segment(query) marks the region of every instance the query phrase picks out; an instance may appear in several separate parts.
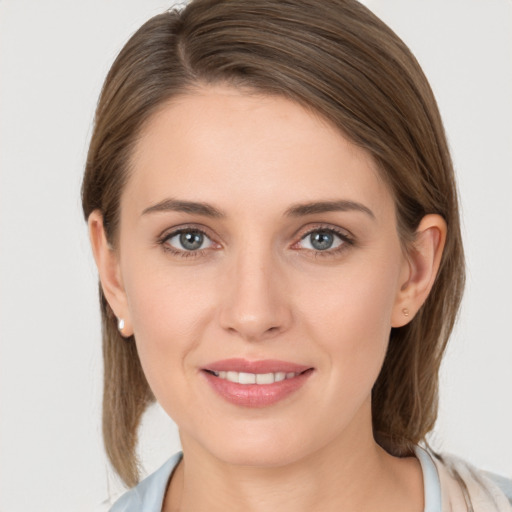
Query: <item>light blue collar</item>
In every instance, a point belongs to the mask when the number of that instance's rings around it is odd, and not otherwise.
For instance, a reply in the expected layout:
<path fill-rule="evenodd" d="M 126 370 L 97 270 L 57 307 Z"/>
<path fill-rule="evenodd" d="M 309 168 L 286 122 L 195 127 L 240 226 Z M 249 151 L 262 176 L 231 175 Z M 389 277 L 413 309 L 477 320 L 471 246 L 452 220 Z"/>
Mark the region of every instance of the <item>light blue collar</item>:
<path fill-rule="evenodd" d="M 424 497 L 425 503 L 424 512 L 442 512 L 442 501 L 440 480 L 437 469 L 429 453 L 421 447 L 417 446 L 414 449 L 415 454 L 420 463 L 423 475 L 424 489 Z"/>

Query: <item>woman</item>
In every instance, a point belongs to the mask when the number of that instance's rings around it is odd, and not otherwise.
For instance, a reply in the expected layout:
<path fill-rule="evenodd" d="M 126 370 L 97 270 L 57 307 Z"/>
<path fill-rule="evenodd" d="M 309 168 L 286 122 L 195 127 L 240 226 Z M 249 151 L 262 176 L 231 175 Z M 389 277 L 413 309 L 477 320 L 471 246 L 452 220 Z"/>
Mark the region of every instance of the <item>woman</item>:
<path fill-rule="evenodd" d="M 100 100 L 83 183 L 83 207 L 100 276 L 105 369 L 104 436 L 109 460 L 130 487 L 139 481 L 134 453 L 138 422 L 147 405 L 156 399 L 179 426 L 183 452 L 121 499 L 112 510 L 176 511 L 181 510 L 511 510 L 500 486 L 459 461 L 445 460 L 418 447 L 436 421 L 438 368 L 457 313 L 464 281 L 463 256 L 453 171 L 440 117 L 430 88 L 414 57 L 390 29 L 356 1 L 198 1 L 148 21 L 124 47 L 107 77 Z"/>

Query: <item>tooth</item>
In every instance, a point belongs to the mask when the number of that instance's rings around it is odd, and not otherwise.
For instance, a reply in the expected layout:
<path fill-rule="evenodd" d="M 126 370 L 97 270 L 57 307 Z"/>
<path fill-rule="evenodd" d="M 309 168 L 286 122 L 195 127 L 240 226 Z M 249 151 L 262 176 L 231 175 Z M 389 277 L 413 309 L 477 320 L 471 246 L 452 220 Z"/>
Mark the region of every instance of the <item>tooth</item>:
<path fill-rule="evenodd" d="M 227 380 L 232 382 L 237 383 L 239 382 L 239 373 L 234 371 L 227 371 L 226 374 L 226 378 Z"/>
<path fill-rule="evenodd" d="M 274 374 L 272 373 L 269 373 L 265 374 L 256 374 L 256 383 L 259 384 L 270 384 L 274 383 Z"/>
<path fill-rule="evenodd" d="M 256 382 L 256 375 L 252 373 L 240 372 L 239 375 L 239 383 L 242 384 L 255 384 Z"/>
<path fill-rule="evenodd" d="M 245 372 L 227 371 L 211 371 L 218 377 L 235 383 L 246 384 L 255 384 L 266 385 L 296 377 L 299 373 L 291 372 L 280 372 L 261 374 L 257 374 Z"/>

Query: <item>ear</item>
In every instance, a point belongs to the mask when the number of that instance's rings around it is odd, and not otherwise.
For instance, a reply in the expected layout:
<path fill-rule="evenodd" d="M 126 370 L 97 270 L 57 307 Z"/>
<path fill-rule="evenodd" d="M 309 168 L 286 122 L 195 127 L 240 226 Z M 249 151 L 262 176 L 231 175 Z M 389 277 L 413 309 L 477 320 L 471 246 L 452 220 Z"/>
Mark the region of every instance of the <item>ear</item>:
<path fill-rule="evenodd" d="M 132 325 L 130 319 L 126 296 L 122 282 L 118 253 L 110 245 L 107 240 L 103 222 L 103 216 L 99 210 L 94 210 L 89 216 L 88 220 L 89 234 L 95 261 L 97 266 L 102 289 L 106 299 L 115 315 L 119 319 L 124 320 L 124 325 L 120 330 L 122 336 L 127 337 L 131 336 L 133 333 Z"/>
<path fill-rule="evenodd" d="M 400 327 L 410 322 L 427 298 L 435 281 L 439 267 L 446 239 L 447 227 L 444 218 L 437 214 L 429 214 L 422 219 L 417 229 L 415 239 L 408 251 L 401 278 L 401 285 L 398 292 L 392 315 L 392 327 Z"/>

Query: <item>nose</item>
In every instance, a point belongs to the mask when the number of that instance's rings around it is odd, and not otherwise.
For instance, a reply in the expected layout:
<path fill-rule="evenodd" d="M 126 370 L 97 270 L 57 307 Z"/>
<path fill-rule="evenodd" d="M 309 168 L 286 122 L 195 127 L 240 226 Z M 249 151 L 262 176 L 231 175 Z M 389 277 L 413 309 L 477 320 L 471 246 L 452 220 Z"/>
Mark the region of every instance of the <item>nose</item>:
<path fill-rule="evenodd" d="M 262 251 L 247 248 L 234 258 L 222 281 L 224 285 L 223 297 L 220 314 L 220 321 L 221 327 L 247 341 L 261 341 L 272 338 L 288 329 L 292 320 L 289 291 L 283 273 L 275 257 Z"/>

